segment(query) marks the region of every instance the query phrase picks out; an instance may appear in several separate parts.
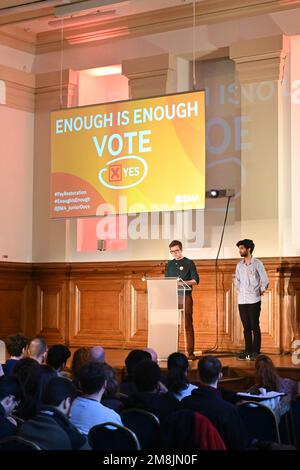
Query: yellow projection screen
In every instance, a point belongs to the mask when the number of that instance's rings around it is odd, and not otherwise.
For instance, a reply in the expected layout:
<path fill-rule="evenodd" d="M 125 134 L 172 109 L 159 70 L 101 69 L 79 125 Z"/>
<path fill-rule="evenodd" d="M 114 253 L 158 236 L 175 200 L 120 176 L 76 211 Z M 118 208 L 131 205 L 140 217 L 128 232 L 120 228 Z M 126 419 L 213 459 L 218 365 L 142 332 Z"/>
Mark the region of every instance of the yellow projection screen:
<path fill-rule="evenodd" d="M 144 99 L 124 101 L 58 110 L 51 113 L 51 218 L 65 218 L 102 215 L 106 212 L 120 214 L 197 209 L 204 209 L 205 199 L 205 91 L 197 91 Z"/>

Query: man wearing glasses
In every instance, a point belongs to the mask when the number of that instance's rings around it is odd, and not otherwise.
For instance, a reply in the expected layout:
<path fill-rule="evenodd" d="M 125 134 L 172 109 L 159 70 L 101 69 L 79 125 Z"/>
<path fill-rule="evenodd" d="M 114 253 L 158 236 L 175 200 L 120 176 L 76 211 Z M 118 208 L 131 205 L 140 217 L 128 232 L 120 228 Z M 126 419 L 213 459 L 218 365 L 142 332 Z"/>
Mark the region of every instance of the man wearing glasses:
<path fill-rule="evenodd" d="M 165 273 L 165 277 L 179 277 L 192 288 L 193 285 L 199 284 L 199 276 L 197 272 L 196 267 L 193 261 L 183 256 L 182 251 L 182 243 L 177 240 L 173 240 L 169 245 L 170 252 L 175 259 L 168 261 Z M 185 294 L 185 327 L 187 346 L 188 358 L 193 360 L 197 358 L 194 354 L 194 339 L 193 316 L 193 306 L 192 291 L 187 291 Z"/>

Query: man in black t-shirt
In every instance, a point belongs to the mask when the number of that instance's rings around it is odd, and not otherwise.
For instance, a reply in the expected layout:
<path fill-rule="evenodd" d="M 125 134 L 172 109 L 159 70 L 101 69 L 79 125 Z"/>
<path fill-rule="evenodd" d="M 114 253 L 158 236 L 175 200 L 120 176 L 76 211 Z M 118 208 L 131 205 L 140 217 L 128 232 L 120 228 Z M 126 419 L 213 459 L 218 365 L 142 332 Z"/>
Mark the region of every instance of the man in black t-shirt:
<path fill-rule="evenodd" d="M 166 268 L 165 277 L 179 277 L 192 288 L 193 285 L 199 284 L 199 276 L 197 272 L 196 267 L 193 261 L 183 256 L 182 251 L 182 243 L 177 240 L 173 240 L 169 245 L 170 252 L 174 259 L 169 261 Z M 190 359 L 196 359 L 194 352 L 194 339 L 193 316 L 193 306 L 192 291 L 186 291 L 185 296 L 185 326 L 188 357 Z"/>

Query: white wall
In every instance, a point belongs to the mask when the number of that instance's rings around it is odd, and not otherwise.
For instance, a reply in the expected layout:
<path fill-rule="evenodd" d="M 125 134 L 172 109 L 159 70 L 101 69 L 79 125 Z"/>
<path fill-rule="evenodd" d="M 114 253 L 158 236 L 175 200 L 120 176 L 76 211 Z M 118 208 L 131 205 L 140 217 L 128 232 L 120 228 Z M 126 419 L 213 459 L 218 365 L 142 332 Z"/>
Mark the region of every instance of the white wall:
<path fill-rule="evenodd" d="M 240 138 L 239 121 L 241 113 L 240 98 L 240 91 L 238 87 L 235 93 L 230 92 L 235 82 L 235 69 L 234 64 L 230 59 L 224 60 L 213 60 L 198 63 L 196 68 L 197 86 L 206 91 L 206 189 L 233 189 L 235 194 L 230 203 L 226 229 L 220 257 L 228 258 L 236 256 L 236 249 L 235 244 L 240 238 L 241 194 L 241 183 Z M 204 229 L 205 235 L 204 246 L 200 251 L 199 256 L 205 258 L 212 258 L 216 256 L 223 225 L 227 199 L 207 199 L 204 217 Z"/>
<path fill-rule="evenodd" d="M 80 71 L 78 74 L 78 104 L 79 106 L 123 100 L 128 99 L 128 80 L 124 75 L 119 74 L 104 76 L 92 76 L 88 74 L 88 71 Z"/>
<path fill-rule="evenodd" d="M 61 262 L 66 261 L 66 222 L 63 220 L 56 220 L 50 219 L 50 178 L 51 160 L 50 153 L 51 149 L 50 144 L 50 112 L 44 112 L 38 111 L 35 116 L 35 120 L 34 151 L 35 155 L 34 160 L 34 184 L 32 238 L 33 238 L 33 249 L 32 262 Z"/>
<path fill-rule="evenodd" d="M 6 46 L 0 44 L 0 65 L 5 65 L 12 68 L 26 72 L 31 72 L 35 59 L 35 55 L 27 52 L 17 50 L 10 47 Z"/>
<path fill-rule="evenodd" d="M 300 185 L 299 181 L 300 169 L 300 134 L 299 130 L 300 122 L 300 36 L 291 37 L 291 109 L 291 189 L 291 196 L 292 236 L 291 244 L 295 246 L 297 255 L 300 256 L 300 219 L 299 215 L 300 199 Z"/>
<path fill-rule="evenodd" d="M 0 260 L 27 262 L 32 262 L 32 218 L 33 196 L 33 149 L 34 127 L 34 117 L 33 113 L 12 109 L 4 106 L 0 106 L 0 120 L 1 126 L 0 149 L 0 218 L 1 222 L 0 237 Z M 7 255 L 7 259 L 2 257 Z"/>

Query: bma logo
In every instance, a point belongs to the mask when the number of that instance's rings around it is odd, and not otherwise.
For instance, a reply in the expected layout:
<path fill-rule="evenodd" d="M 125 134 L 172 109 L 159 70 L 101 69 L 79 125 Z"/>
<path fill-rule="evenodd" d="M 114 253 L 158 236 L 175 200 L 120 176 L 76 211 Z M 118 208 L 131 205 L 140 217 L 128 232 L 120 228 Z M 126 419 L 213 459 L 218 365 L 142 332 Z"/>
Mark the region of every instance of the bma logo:
<path fill-rule="evenodd" d="M 136 156 L 124 156 L 113 159 L 106 163 L 106 167 L 100 170 L 98 176 L 100 183 L 111 189 L 127 189 L 138 185 L 144 180 L 148 172 L 148 166 L 146 161 L 142 157 Z"/>

